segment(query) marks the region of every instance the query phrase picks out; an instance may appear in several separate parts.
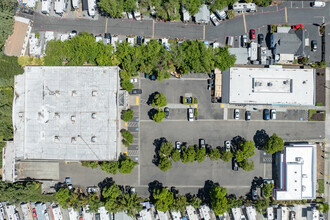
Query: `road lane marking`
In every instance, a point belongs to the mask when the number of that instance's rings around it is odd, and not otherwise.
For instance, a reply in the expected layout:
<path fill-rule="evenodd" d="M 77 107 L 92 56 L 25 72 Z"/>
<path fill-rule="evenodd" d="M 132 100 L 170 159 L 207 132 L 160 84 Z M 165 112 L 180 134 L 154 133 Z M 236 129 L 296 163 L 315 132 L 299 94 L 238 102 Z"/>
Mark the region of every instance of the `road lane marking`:
<path fill-rule="evenodd" d="M 153 19 L 152 28 L 152 38 L 154 38 L 154 29 L 155 21 Z"/>
<path fill-rule="evenodd" d="M 136 105 L 139 105 L 139 96 L 137 96 L 136 99 Z"/>
<path fill-rule="evenodd" d="M 243 21 L 244 25 L 245 33 L 247 33 L 246 21 L 245 17 L 245 13 L 243 13 Z"/>
<path fill-rule="evenodd" d="M 105 29 L 105 33 L 107 33 L 107 29 L 108 21 L 108 16 L 106 19 Z"/>
<path fill-rule="evenodd" d="M 205 25 L 203 25 L 203 40 L 205 40 Z"/>
<path fill-rule="evenodd" d="M 286 23 L 288 23 L 287 14 L 287 7 L 285 7 L 285 19 Z"/>

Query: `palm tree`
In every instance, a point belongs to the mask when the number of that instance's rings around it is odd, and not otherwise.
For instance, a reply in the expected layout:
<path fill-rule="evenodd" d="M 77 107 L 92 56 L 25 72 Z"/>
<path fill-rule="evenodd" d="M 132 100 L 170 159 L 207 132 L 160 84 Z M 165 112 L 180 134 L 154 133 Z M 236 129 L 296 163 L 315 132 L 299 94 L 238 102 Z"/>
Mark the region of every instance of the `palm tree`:
<path fill-rule="evenodd" d="M 143 202 L 143 200 L 140 196 L 139 198 L 136 193 L 128 194 L 130 193 L 124 193 L 121 198 L 119 202 L 120 202 L 122 209 L 123 209 L 127 210 L 127 214 L 132 217 L 135 217 L 142 209 L 143 208 L 141 204 L 139 203 Z"/>

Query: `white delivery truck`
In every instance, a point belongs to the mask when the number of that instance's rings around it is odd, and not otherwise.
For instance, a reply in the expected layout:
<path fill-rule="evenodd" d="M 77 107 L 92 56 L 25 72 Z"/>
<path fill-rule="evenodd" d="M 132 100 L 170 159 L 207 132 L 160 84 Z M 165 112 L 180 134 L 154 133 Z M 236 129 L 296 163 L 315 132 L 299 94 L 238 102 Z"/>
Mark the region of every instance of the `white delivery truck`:
<path fill-rule="evenodd" d="M 97 0 L 88 0 L 88 10 L 89 16 L 94 17 L 95 15 L 96 1 Z"/>

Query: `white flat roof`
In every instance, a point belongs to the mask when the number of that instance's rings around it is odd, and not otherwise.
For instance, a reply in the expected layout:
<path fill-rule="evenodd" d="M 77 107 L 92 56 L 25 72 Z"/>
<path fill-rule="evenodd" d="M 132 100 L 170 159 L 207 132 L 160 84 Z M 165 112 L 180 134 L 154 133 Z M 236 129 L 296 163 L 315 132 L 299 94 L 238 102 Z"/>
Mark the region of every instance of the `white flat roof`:
<path fill-rule="evenodd" d="M 246 104 L 260 104 L 295 105 L 313 106 L 314 104 L 315 84 L 314 69 L 284 69 L 279 66 L 269 68 L 246 68 L 234 67 L 230 69 L 229 103 Z"/>
<path fill-rule="evenodd" d="M 282 171 L 281 180 L 283 184 L 283 189 L 277 190 L 276 193 L 276 200 L 294 200 L 311 199 L 315 198 L 316 190 L 316 145 L 294 145 L 292 146 L 286 146 L 284 152 L 283 160 L 281 161 Z"/>
<path fill-rule="evenodd" d="M 20 159 L 26 159 L 71 160 L 75 161 L 84 160 L 113 160 L 117 159 L 118 123 L 117 101 L 118 91 L 118 67 L 94 67 L 90 66 L 68 67 L 29 67 L 25 67 L 25 74 L 16 76 L 15 81 L 15 98 L 13 106 L 13 124 L 15 128 L 14 134 L 15 154 L 15 158 Z"/>

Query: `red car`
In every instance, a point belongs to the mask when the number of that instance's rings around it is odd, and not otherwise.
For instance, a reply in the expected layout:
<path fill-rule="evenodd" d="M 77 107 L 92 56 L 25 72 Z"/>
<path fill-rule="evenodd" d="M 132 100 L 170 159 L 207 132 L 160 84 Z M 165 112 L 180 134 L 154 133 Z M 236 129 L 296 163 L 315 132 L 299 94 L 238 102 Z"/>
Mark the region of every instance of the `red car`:
<path fill-rule="evenodd" d="M 250 31 L 250 37 L 251 39 L 255 39 L 256 37 L 255 31 L 256 30 L 252 29 Z"/>
<path fill-rule="evenodd" d="M 304 27 L 303 24 L 299 24 L 298 25 L 294 25 L 293 24 L 292 29 L 302 29 Z"/>
<path fill-rule="evenodd" d="M 34 218 L 38 218 L 37 217 L 36 209 L 34 207 L 32 210 L 32 214 Z"/>

